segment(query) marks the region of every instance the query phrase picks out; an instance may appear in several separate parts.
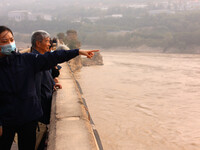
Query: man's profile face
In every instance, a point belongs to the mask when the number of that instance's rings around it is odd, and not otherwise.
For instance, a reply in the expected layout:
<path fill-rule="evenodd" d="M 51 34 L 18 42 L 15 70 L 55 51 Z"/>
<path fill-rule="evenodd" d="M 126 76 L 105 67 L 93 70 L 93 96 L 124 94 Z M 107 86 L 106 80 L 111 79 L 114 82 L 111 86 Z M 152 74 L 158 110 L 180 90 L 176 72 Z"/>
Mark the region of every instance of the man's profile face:
<path fill-rule="evenodd" d="M 41 41 L 43 42 L 40 42 L 38 46 L 40 49 L 41 50 L 44 52 L 48 52 L 49 50 L 50 42 L 50 38 L 48 37 L 46 38 L 45 38 Z"/>

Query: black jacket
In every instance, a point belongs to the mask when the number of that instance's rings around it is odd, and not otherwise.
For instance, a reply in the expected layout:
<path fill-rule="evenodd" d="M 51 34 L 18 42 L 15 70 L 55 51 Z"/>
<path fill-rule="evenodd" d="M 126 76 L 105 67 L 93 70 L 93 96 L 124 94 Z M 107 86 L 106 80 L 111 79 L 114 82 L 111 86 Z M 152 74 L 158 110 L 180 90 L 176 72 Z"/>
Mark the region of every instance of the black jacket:
<path fill-rule="evenodd" d="M 48 52 L 43 55 L 39 54 L 27 53 L 23 54 L 15 53 L 11 55 L 0 58 L 0 125 L 5 125 L 9 126 L 20 125 L 30 121 L 37 120 L 42 116 L 42 111 L 41 106 L 36 93 L 36 89 L 35 84 L 36 74 L 44 70 L 48 70 L 52 67 L 57 65 L 57 64 L 62 62 L 67 61 L 79 55 L 79 50 L 78 49 L 74 50 L 67 50 L 69 51 L 61 50 L 52 52 L 52 53 Z"/>
<path fill-rule="evenodd" d="M 38 72 L 36 75 L 36 83 L 35 81 L 36 87 L 36 92 L 39 99 L 41 103 L 43 114 L 39 121 L 45 124 L 49 124 L 50 122 L 50 118 L 51 106 L 52 100 L 53 88 L 55 83 L 54 82 L 51 72 L 50 71 L 52 70 L 46 70 L 44 71 Z M 37 50 L 33 50 L 32 53 L 39 54 L 40 54 Z"/>

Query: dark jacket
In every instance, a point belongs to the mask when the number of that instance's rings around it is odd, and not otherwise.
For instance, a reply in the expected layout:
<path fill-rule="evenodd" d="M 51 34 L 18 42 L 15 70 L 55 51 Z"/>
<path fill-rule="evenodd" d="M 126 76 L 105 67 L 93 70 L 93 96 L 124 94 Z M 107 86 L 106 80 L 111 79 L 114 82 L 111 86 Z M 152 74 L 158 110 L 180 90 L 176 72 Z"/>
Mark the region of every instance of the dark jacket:
<path fill-rule="evenodd" d="M 45 124 L 49 124 L 50 122 L 50 116 L 51 108 L 52 98 L 54 83 L 55 85 L 51 72 L 51 70 L 47 70 L 39 72 L 36 75 L 36 83 L 35 81 L 36 87 L 36 92 L 41 103 L 42 109 L 43 110 L 43 114 L 39 121 Z M 40 54 L 37 50 L 33 50 L 32 53 L 39 54 Z"/>
<path fill-rule="evenodd" d="M 58 68 L 53 67 L 52 69 L 51 67 L 51 71 L 50 71 L 52 75 L 53 78 L 55 78 L 59 76 L 60 74 L 60 72 Z M 56 66 L 59 67 L 59 65 Z"/>
<path fill-rule="evenodd" d="M 41 106 L 36 93 L 35 81 L 37 73 L 44 70 L 47 70 L 56 65 L 65 61 L 67 61 L 79 55 L 79 50 L 78 49 L 74 50 L 68 50 L 70 51 L 61 50 L 52 52 L 52 53 L 48 52 L 43 55 L 39 54 L 27 53 L 23 54 L 15 53 L 9 56 L 4 57 L 0 59 L 0 125 L 5 125 L 9 126 L 20 125 L 30 121 L 37 120 L 42 116 L 42 111 Z"/>

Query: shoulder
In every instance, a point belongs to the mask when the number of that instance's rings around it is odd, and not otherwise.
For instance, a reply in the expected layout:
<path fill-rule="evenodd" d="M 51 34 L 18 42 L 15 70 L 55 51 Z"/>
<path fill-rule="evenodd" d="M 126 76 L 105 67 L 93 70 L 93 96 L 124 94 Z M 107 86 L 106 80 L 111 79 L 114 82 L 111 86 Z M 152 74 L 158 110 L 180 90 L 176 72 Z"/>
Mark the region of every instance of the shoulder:
<path fill-rule="evenodd" d="M 40 54 L 34 53 L 24 53 L 20 55 L 22 56 L 20 57 L 28 58 L 32 58 L 30 57 L 35 58 L 33 57 L 37 58 Z"/>
<path fill-rule="evenodd" d="M 35 63 L 37 60 L 38 54 L 28 53 L 24 53 L 20 54 L 16 54 L 18 55 L 16 56 L 19 61 L 29 64 Z"/>

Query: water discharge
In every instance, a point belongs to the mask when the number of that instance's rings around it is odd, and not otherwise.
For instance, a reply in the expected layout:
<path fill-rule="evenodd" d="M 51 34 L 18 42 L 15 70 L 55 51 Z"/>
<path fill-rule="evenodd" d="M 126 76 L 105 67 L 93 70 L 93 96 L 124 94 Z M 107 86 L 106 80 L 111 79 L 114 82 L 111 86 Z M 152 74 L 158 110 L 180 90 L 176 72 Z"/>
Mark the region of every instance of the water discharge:
<path fill-rule="evenodd" d="M 105 150 L 200 150 L 200 62 L 200 55 L 178 54 L 155 54 L 120 52 L 103 52 L 104 66 L 83 67 L 76 75 L 77 78 L 81 86 L 89 108 L 90 113 L 95 123 L 103 144 Z"/>

